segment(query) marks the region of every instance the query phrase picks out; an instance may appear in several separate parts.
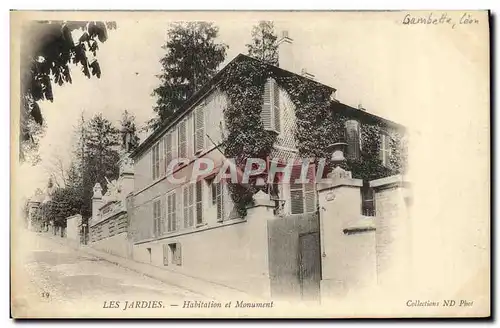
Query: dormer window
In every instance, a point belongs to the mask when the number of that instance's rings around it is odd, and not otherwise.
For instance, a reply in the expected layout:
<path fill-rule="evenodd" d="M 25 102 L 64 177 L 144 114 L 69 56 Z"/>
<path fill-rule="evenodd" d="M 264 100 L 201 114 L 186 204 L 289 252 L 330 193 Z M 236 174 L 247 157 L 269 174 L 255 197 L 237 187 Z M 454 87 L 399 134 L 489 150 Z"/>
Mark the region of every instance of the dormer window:
<path fill-rule="evenodd" d="M 265 84 L 264 88 L 263 105 L 261 115 L 261 117 L 265 130 L 274 131 L 280 133 L 281 129 L 279 93 L 279 88 L 277 83 L 274 79 L 270 78 Z"/>

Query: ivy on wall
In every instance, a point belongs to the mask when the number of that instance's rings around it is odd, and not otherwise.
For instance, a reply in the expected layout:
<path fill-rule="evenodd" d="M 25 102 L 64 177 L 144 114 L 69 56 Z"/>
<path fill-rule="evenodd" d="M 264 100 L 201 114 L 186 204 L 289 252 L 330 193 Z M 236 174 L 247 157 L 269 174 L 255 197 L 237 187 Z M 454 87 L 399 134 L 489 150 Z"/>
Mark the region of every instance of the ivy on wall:
<path fill-rule="evenodd" d="M 326 158 L 327 170 L 332 167 L 330 145 L 336 142 L 344 141 L 345 122 L 349 118 L 331 108 L 331 89 L 325 86 L 299 76 L 275 74 L 267 65 L 258 61 L 251 60 L 237 62 L 225 72 L 219 87 L 227 96 L 229 100 L 224 112 L 228 132 L 224 141 L 224 153 L 229 158 L 234 158 L 237 165 L 243 167 L 247 158 L 258 158 L 265 159 L 270 155 L 278 136 L 273 132 L 265 130 L 261 120 L 264 86 L 268 78 L 273 77 L 280 87 L 286 91 L 295 107 L 296 125 L 294 133 L 299 155 L 303 158 Z M 367 181 L 401 172 L 405 161 L 405 154 L 399 133 L 379 124 L 361 124 L 361 147 L 359 159 L 348 159 L 339 166 L 352 172 L 353 177 Z M 254 185 L 233 184 L 228 182 L 229 190 L 239 215 L 245 216 L 247 207 L 253 203 L 253 195 L 260 189 Z M 383 131 L 390 135 L 391 154 L 388 167 L 384 166 L 379 156 L 380 150 L 380 136 Z"/>

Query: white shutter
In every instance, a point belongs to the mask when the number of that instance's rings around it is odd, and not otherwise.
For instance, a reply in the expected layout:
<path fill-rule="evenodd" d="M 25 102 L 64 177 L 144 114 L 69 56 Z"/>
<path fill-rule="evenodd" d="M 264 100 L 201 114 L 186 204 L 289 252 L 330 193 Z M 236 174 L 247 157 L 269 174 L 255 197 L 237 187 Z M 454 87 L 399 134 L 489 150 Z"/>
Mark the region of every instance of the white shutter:
<path fill-rule="evenodd" d="M 275 130 L 279 133 L 281 131 L 280 126 L 281 128 L 281 120 L 279 92 L 279 87 L 277 83 L 273 79 L 272 84 L 272 88 L 273 98 L 272 96 L 273 102 L 273 116 L 274 126 Z"/>
<path fill-rule="evenodd" d="M 168 168 L 172 160 L 172 133 L 170 132 L 171 133 L 167 133 L 164 139 L 164 162 L 165 172 L 168 176 L 171 172 L 171 168 L 167 173 L 167 168 Z"/>
<path fill-rule="evenodd" d="M 191 228 L 194 224 L 194 184 L 190 184 L 189 187 L 189 225 Z"/>
<path fill-rule="evenodd" d="M 294 182 L 296 179 L 300 179 L 302 165 L 299 166 L 294 166 L 292 169 L 290 185 L 290 206 L 291 214 L 299 214 L 304 213 L 304 193 L 303 184 Z"/>
<path fill-rule="evenodd" d="M 182 158 L 187 158 L 187 121 L 185 120 L 179 124 L 179 157 Z"/>
<path fill-rule="evenodd" d="M 273 80 L 269 79 L 271 80 L 266 81 L 264 88 L 263 103 L 261 114 L 261 119 L 263 123 L 264 129 L 269 130 L 273 129 L 272 120 L 272 114 L 271 110 L 272 104 L 271 105 L 272 99 L 272 95 L 271 97 L 272 89 L 271 85 Z"/>
<path fill-rule="evenodd" d="M 203 182 L 204 181 L 200 180 L 196 182 L 196 223 L 199 224 L 203 223 Z"/>
<path fill-rule="evenodd" d="M 166 226 L 166 225 L 168 222 L 168 200 L 167 198 L 167 202 L 162 201 L 161 208 L 160 228 L 160 235 L 162 235 L 167 231 Z"/>
<path fill-rule="evenodd" d="M 163 137 L 158 143 L 159 163 L 158 167 L 159 173 L 158 177 L 163 177 L 165 174 L 165 167 L 164 163 L 165 159 L 165 151 L 164 153 L 165 145 L 165 137 Z"/>
<path fill-rule="evenodd" d="M 316 200 L 315 167 L 314 165 L 309 165 L 307 174 L 307 178 L 309 181 L 308 183 L 304 184 L 304 192 L 305 212 L 309 213 L 311 212 L 315 212 L 316 210 Z"/>
<path fill-rule="evenodd" d="M 215 187 L 216 200 L 217 212 L 217 221 L 220 222 L 224 220 L 224 212 L 223 203 L 222 190 L 222 186 L 220 182 L 219 183 L 215 183 L 214 181 Z"/>
<path fill-rule="evenodd" d="M 204 149 L 205 145 L 204 138 L 205 134 L 204 129 L 204 112 L 205 112 L 204 108 L 205 108 L 204 104 L 200 104 L 196 109 L 195 111 L 194 126 L 195 131 L 194 136 L 194 151 L 195 153 L 199 151 Z"/>
<path fill-rule="evenodd" d="M 185 228 L 189 227 L 188 223 L 189 219 L 189 208 L 188 210 L 189 204 L 189 197 L 188 192 L 189 194 L 189 190 L 188 186 L 184 186 L 183 189 L 183 207 L 184 211 L 183 212 L 184 224 L 184 228 Z"/>

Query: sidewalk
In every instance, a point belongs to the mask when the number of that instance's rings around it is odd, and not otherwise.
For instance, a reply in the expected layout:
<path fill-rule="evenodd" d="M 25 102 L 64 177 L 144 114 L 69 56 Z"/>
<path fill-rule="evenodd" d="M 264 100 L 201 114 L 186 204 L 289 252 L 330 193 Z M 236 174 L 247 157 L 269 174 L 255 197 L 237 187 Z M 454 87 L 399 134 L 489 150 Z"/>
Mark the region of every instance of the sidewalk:
<path fill-rule="evenodd" d="M 49 234 L 39 233 L 38 235 L 52 240 L 58 243 L 72 248 L 114 264 L 142 274 L 148 277 L 153 278 L 174 286 L 179 287 L 208 298 L 221 301 L 230 299 L 243 300 L 251 298 L 256 300 L 258 297 L 252 296 L 246 293 L 233 288 L 212 282 L 198 278 L 193 277 L 180 273 L 157 267 L 149 264 L 137 262 L 132 260 L 113 255 L 106 252 L 100 251 L 86 245 L 80 245 L 63 238 Z"/>

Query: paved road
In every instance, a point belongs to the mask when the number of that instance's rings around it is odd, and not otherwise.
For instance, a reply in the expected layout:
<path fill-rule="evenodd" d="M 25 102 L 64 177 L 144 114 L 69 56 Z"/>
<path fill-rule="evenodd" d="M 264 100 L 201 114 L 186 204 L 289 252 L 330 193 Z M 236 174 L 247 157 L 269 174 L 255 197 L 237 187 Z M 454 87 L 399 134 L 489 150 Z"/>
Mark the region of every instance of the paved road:
<path fill-rule="evenodd" d="M 142 275 L 133 271 L 118 266 L 56 242 L 34 233 L 26 232 L 26 250 L 23 254 L 21 264 L 23 268 L 22 272 L 13 272 L 13 283 L 16 279 L 22 283 L 17 284 L 18 289 L 13 288 L 13 307 L 17 307 L 23 311 L 29 311 L 35 305 L 49 307 L 53 309 L 59 306 L 76 308 L 82 306 L 87 307 L 91 304 L 100 308 L 105 307 L 104 301 L 119 300 L 122 308 L 126 300 L 160 300 L 168 307 L 170 303 L 181 304 L 184 299 L 201 299 L 201 296 L 188 291 Z"/>

